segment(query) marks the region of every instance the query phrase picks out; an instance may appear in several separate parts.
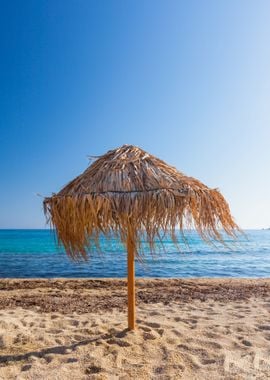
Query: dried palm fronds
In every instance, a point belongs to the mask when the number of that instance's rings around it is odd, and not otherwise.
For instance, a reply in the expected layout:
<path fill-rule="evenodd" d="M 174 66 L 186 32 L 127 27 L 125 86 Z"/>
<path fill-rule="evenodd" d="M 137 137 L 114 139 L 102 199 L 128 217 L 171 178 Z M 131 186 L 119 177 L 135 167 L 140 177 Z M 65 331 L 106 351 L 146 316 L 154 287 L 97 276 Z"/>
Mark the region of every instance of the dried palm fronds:
<path fill-rule="evenodd" d="M 128 231 L 132 230 L 136 255 L 139 256 L 142 237 L 143 235 L 153 251 L 156 241 L 160 239 L 160 232 L 169 233 L 176 244 L 177 242 L 175 229 L 179 227 L 182 232 L 187 227 L 195 228 L 203 239 L 209 243 L 212 239 L 222 241 L 221 229 L 234 238 L 238 228 L 231 215 L 228 204 L 220 192 L 216 189 L 210 189 L 199 181 L 180 172 L 175 168 L 137 147 L 129 145 L 124 145 L 98 158 L 80 175 L 68 184 L 58 193 L 44 199 L 44 211 L 52 225 L 56 230 L 58 238 L 63 245 L 68 255 L 75 259 L 82 258 L 87 258 L 87 252 L 93 248 L 99 246 L 99 235 L 111 236 L 112 232 L 126 244 Z"/>

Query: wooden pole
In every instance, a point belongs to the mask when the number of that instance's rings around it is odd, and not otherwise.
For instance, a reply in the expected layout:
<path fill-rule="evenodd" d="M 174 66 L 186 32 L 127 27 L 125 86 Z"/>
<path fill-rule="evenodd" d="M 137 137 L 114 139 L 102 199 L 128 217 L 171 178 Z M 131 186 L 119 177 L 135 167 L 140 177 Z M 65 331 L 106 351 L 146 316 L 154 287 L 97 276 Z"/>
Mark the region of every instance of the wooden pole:
<path fill-rule="evenodd" d="M 127 244 L 127 251 L 128 281 L 128 329 L 130 330 L 134 330 L 135 328 L 135 265 L 134 261 L 135 249 L 135 243 L 134 238 L 135 238 L 131 228 L 128 229 Z"/>

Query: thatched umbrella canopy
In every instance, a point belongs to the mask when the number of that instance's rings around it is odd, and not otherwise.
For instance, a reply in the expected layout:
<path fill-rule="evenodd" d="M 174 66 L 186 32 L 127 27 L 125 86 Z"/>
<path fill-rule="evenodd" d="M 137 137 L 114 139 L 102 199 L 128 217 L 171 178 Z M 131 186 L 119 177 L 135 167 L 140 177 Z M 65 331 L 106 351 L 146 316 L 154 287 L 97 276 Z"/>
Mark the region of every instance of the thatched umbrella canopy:
<path fill-rule="evenodd" d="M 87 258 L 87 254 L 93 248 L 99 246 L 99 235 L 111 236 L 113 232 L 127 246 L 128 256 L 128 290 L 129 328 L 133 330 L 135 323 L 134 256 L 140 257 L 141 238 L 146 239 L 153 251 L 156 241 L 161 239 L 160 232 L 170 233 L 173 240 L 177 244 L 175 229 L 179 228 L 183 233 L 186 227 L 195 228 L 203 239 L 208 242 L 215 240 L 222 241 L 221 228 L 229 235 L 235 237 L 238 228 L 231 215 L 228 204 L 217 189 L 211 189 L 196 179 L 185 175 L 163 161 L 137 147 L 130 145 L 125 145 L 119 148 L 109 151 L 104 155 L 96 159 L 84 172 L 69 183 L 60 192 L 44 199 L 44 209 L 48 219 L 55 228 L 59 240 L 63 245 L 68 255 L 74 259 Z"/>

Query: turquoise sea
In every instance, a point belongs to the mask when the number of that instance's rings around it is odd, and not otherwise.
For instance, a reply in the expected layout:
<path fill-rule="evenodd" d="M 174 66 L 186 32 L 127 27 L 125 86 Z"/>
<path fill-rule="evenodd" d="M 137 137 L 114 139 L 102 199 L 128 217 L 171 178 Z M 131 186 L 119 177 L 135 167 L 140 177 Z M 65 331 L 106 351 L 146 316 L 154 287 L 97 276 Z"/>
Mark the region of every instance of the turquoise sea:
<path fill-rule="evenodd" d="M 154 258 L 146 252 L 144 263 L 136 262 L 136 277 L 180 277 L 184 278 L 195 277 L 244 277 L 249 278 L 270 277 L 270 230 L 250 230 L 245 232 L 246 236 L 240 236 L 237 243 L 232 244 L 229 240 L 227 249 L 220 245 L 210 246 L 201 241 L 195 232 L 188 232 L 189 249 L 183 244 L 178 251 L 169 239 L 164 239 L 164 246 L 167 252 L 157 254 Z M 109 242 L 104 239 L 102 243 L 102 253 L 93 254 L 88 262 L 74 263 L 66 256 L 63 250 L 57 246 L 53 232 L 48 230 L 0 230 L 0 278 L 43 278 L 64 277 L 68 278 L 77 277 L 126 277 L 126 253 L 122 245 L 115 238 Z"/>

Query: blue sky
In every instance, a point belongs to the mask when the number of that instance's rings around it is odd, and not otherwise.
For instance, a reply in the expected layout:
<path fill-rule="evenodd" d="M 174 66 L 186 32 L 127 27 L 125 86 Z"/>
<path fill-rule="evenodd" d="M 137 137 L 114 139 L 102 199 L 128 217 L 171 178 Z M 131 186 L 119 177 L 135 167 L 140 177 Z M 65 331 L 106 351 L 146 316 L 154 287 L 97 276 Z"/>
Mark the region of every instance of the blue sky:
<path fill-rule="evenodd" d="M 42 211 L 42 199 L 34 194 L 50 195 L 86 168 L 88 164 L 87 155 L 98 155 L 125 143 L 137 145 L 167 161 L 187 174 L 198 178 L 211 187 L 219 187 L 229 202 L 237 222 L 244 228 L 270 227 L 270 153 L 269 149 L 270 131 L 270 1 L 213 1 L 164 1 L 152 0 L 142 1 L 36 0 L 1 1 L 0 24 L 1 59 L 0 64 L 0 99 L 1 103 L 0 166 L 1 179 L 0 196 L 0 228 L 44 228 L 45 221 Z"/>

